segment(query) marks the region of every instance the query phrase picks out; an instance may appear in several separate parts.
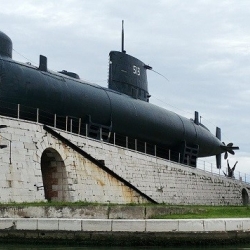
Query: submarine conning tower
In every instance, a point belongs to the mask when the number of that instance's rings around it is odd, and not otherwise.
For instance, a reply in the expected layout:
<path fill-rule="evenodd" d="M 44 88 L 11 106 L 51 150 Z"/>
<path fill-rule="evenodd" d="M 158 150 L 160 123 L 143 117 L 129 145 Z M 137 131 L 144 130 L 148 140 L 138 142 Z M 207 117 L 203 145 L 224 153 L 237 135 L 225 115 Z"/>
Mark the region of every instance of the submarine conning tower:
<path fill-rule="evenodd" d="M 109 75 L 108 84 L 108 88 L 130 96 L 135 99 L 139 99 L 144 101 L 149 102 L 149 98 L 147 78 L 146 69 L 153 69 L 148 65 L 146 65 L 142 62 L 136 58 L 130 55 L 128 55 L 124 49 L 124 21 L 122 21 L 121 47 L 121 52 L 115 51 L 111 51 L 109 55 Z"/>
<path fill-rule="evenodd" d="M 10 38 L 4 33 L 0 31 L 0 55 L 6 57 L 12 58 L 12 42 Z"/>
<path fill-rule="evenodd" d="M 111 51 L 109 55 L 109 88 L 132 97 L 133 98 L 142 100 L 148 102 L 150 96 L 148 92 L 148 86 L 146 70 L 148 69 L 152 69 L 150 66 L 146 65 L 141 61 L 134 57 L 129 55 L 124 52 L 115 51 Z"/>

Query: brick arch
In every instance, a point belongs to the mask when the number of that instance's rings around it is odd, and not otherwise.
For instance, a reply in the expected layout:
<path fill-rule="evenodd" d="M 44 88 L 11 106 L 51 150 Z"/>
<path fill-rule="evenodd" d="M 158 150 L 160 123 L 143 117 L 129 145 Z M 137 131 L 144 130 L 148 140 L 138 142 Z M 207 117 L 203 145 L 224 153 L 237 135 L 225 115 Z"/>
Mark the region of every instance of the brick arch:
<path fill-rule="evenodd" d="M 42 177 L 44 189 L 45 198 L 49 201 L 69 201 L 69 190 L 67 174 L 65 164 L 61 156 L 55 149 L 51 148 L 48 148 L 43 151 L 41 158 L 41 167 Z"/>

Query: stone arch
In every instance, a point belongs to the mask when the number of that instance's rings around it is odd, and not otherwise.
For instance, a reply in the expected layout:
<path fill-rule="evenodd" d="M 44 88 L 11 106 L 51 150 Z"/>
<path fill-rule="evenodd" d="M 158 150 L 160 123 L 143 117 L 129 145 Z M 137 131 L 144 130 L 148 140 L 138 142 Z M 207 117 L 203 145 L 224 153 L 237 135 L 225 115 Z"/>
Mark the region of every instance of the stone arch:
<path fill-rule="evenodd" d="M 242 190 L 242 199 L 243 205 L 248 205 L 249 203 L 249 197 L 248 192 L 244 187 Z"/>
<path fill-rule="evenodd" d="M 55 149 L 51 148 L 46 148 L 42 154 L 41 159 L 41 168 L 43 184 L 45 197 L 48 201 L 69 201 L 69 192 L 68 181 L 65 164 L 61 156 Z"/>

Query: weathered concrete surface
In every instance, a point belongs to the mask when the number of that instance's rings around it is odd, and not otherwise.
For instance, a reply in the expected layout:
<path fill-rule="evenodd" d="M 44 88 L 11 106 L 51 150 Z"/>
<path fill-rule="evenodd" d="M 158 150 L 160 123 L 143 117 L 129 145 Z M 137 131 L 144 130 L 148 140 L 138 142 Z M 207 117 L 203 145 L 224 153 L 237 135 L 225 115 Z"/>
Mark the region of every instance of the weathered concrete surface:
<path fill-rule="evenodd" d="M 130 245 L 153 245 L 190 244 L 198 244 L 207 245 L 224 243 L 250 242 L 250 219 L 210 219 L 176 220 L 146 220 L 94 219 L 76 219 L 30 218 L 26 219 L 14 218 L 2 218 L 0 221 L 0 236 L 1 242 L 10 240 L 21 241 L 27 241 L 46 242 L 53 239 L 53 243 L 60 243 L 67 242 L 68 244 L 95 245 L 115 245 L 119 246 Z"/>
<path fill-rule="evenodd" d="M 200 205 L 241 205 L 249 202 L 249 184 L 222 176 L 214 175 L 195 168 L 191 168 L 169 161 L 140 153 L 124 148 L 56 129 L 61 135 L 97 160 L 104 162 L 109 172 L 104 170 L 69 147 L 44 130 L 41 124 L 0 116 L 0 124 L 9 126 L 1 130 L 0 143 L 8 146 L 0 150 L 0 164 L 1 168 L 0 183 L 0 203 L 19 202 L 33 202 L 50 200 L 55 201 L 67 201 L 71 202 L 82 201 L 104 203 L 116 203 L 120 204 L 131 203 L 148 203 L 149 199 L 145 199 L 145 195 L 158 203 L 177 205 L 195 204 Z M 109 171 L 111 171 L 127 182 L 122 182 L 119 178 L 115 178 Z"/>
<path fill-rule="evenodd" d="M 70 219 L 79 218 L 87 218 L 92 219 L 96 218 L 100 219 L 105 218 L 109 218 L 109 210 L 110 210 L 109 206 L 93 206 L 89 205 L 89 206 L 74 207 L 74 206 L 69 207 L 65 206 L 59 207 L 48 206 L 34 207 L 30 206 L 26 207 L 18 207 L 20 206 L 12 207 L 0 207 L 0 218 L 72 218 Z"/>
<path fill-rule="evenodd" d="M 109 210 L 108 217 L 110 219 L 142 219 L 146 218 L 146 212 L 147 208 L 143 206 L 111 206 Z"/>
<path fill-rule="evenodd" d="M 5 206 L 7 207 L 0 206 L 0 218 L 59 218 L 82 219 L 149 219 L 158 216 L 162 215 L 175 214 L 194 213 L 195 209 L 189 206 L 183 207 L 168 206 L 152 205 L 154 206 L 146 205 L 129 206 L 123 205 L 88 205 L 84 206 L 64 206 L 60 207 L 50 206 L 33 206 L 24 207 L 17 206 L 13 207 Z"/>
<path fill-rule="evenodd" d="M 1 168 L 0 185 L 0 202 L 6 203 L 11 202 L 21 202 L 44 201 L 48 200 L 57 201 L 84 201 L 104 203 L 148 203 L 148 200 L 143 197 L 137 190 L 123 182 L 118 178 L 104 170 L 63 143 L 44 130 L 42 125 L 32 122 L 21 121 L 11 118 L 0 117 L 0 123 L 9 126 L 1 131 L 0 142 L 9 146 L 0 151 L 0 164 Z M 86 141 L 86 137 L 81 137 L 81 141 Z"/>

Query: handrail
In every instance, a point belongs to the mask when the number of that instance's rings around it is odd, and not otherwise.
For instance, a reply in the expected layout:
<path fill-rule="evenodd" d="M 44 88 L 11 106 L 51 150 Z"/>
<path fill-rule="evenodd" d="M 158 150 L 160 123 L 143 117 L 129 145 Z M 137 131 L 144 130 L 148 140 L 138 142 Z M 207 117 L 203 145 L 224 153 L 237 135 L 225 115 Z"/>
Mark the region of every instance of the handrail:
<path fill-rule="evenodd" d="M 8 102 L 0 101 L 0 115 L 14 118 L 20 120 L 24 120 L 46 125 L 72 133 L 89 137 L 89 129 L 86 123 L 83 122 L 81 118 L 75 117 L 65 116 L 61 116 L 48 112 L 48 111 L 23 105 Z M 157 157 L 157 158 L 167 160 L 171 162 L 178 163 L 187 167 L 193 168 L 192 166 L 181 164 L 180 159 L 180 153 L 172 150 L 167 150 L 163 148 L 158 145 L 153 145 L 149 143 L 140 141 L 135 138 L 131 138 L 114 133 L 109 134 L 109 143 L 118 146 L 138 152 L 143 153 L 146 155 Z M 221 169 L 217 169 L 212 163 L 209 163 L 199 158 L 197 158 L 196 168 L 209 173 L 222 177 L 228 178 L 230 177 L 226 177 Z M 250 183 L 250 175 L 235 170 L 235 179 L 246 183 Z M 99 139 L 100 140 L 102 136 L 102 128 L 100 128 Z"/>

